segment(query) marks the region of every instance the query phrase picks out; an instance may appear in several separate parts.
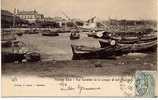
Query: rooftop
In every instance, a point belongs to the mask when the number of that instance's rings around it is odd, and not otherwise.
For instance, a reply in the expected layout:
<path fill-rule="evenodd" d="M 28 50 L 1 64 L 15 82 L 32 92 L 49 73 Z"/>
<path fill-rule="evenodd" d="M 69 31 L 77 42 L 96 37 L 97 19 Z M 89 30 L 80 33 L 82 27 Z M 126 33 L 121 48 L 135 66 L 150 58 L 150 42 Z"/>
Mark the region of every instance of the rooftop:
<path fill-rule="evenodd" d="M 31 11 L 23 11 L 25 10 L 21 11 L 17 10 L 17 15 L 32 15 L 37 14 L 39 13 L 35 10 Z"/>
<path fill-rule="evenodd" d="M 14 15 L 10 12 L 6 10 L 1 10 L 1 15 L 9 16 L 13 16 Z"/>

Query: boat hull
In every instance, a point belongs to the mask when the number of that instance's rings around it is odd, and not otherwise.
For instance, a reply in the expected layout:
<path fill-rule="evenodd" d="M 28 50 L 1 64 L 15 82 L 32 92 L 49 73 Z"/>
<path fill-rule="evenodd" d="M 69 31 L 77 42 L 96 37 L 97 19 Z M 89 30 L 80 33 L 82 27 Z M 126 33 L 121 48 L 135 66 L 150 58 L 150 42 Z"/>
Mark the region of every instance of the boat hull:
<path fill-rule="evenodd" d="M 59 34 L 57 33 L 42 33 L 42 36 L 59 36 Z"/>
<path fill-rule="evenodd" d="M 119 42 L 115 45 L 118 46 L 116 47 L 123 48 L 119 51 L 123 53 L 126 52 L 124 53 L 137 52 L 153 52 L 157 50 L 157 40 L 153 40 L 155 41 L 144 42 L 130 43 L 132 44 L 120 43 Z M 104 41 L 99 41 L 99 42 L 101 46 L 101 48 L 106 48 L 106 43 L 102 42 Z"/>
<path fill-rule="evenodd" d="M 73 58 L 71 59 L 75 60 L 88 59 L 115 59 L 116 56 L 118 56 L 122 55 L 122 52 L 120 52 L 120 49 L 116 48 L 110 46 L 106 48 L 94 48 L 85 46 L 81 46 L 71 45 L 72 50 L 73 54 Z"/>
<path fill-rule="evenodd" d="M 71 33 L 70 37 L 70 41 L 71 40 L 79 39 L 80 38 L 80 34 L 78 33 Z"/>

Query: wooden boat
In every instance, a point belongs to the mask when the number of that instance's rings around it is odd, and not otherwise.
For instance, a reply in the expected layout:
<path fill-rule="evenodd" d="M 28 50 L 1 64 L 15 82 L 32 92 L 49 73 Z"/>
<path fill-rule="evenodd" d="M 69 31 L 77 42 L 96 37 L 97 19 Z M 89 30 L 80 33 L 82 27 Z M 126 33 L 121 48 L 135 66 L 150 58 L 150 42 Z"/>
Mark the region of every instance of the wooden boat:
<path fill-rule="evenodd" d="M 105 40 L 104 39 L 100 39 L 99 41 L 101 48 L 104 48 L 108 46 L 112 46 L 116 45 L 116 41 L 114 40 L 109 39 Z"/>
<path fill-rule="evenodd" d="M 2 52 L 2 63 L 7 63 L 16 62 L 14 61 L 22 62 L 23 59 L 25 59 L 24 54 L 19 53 L 21 54 L 17 53 L 6 52 Z"/>
<path fill-rule="evenodd" d="M 72 50 L 73 54 L 73 60 L 86 59 L 106 59 L 104 58 L 108 59 L 115 58 L 115 56 L 117 56 L 122 55 L 122 54 L 121 50 L 124 49 L 126 49 L 126 47 L 121 47 L 121 49 L 118 45 L 117 47 L 113 46 L 108 46 L 105 48 L 97 48 L 84 46 L 80 45 L 80 46 L 75 45 L 71 45 Z"/>
<path fill-rule="evenodd" d="M 137 37 L 112 37 L 108 39 L 114 40 L 120 43 L 126 44 L 130 44 L 135 43 L 139 41 L 139 38 Z"/>
<path fill-rule="evenodd" d="M 80 38 L 80 34 L 78 33 L 71 33 L 70 38 L 70 40 L 79 39 Z"/>
<path fill-rule="evenodd" d="M 40 61 L 41 58 L 40 53 L 33 51 L 28 50 L 28 49 L 24 43 L 19 41 L 9 41 L 11 42 L 11 46 L 7 47 L 9 46 L 5 47 L 7 46 L 3 46 L 1 51 L 2 53 L 1 52 L 2 56 L 2 63 L 7 63 L 16 62 L 14 61 L 22 62 L 24 60 L 29 62 L 33 62 Z"/>
<path fill-rule="evenodd" d="M 22 33 L 18 32 L 20 33 L 15 33 L 19 36 L 22 36 L 24 34 Z"/>
<path fill-rule="evenodd" d="M 155 34 L 147 34 L 149 35 L 145 35 L 141 37 L 140 36 L 140 41 L 150 41 L 157 40 L 157 35 Z"/>
<path fill-rule="evenodd" d="M 157 40 L 157 36 L 155 34 L 149 35 L 151 34 L 147 35 L 140 36 L 130 37 L 126 37 L 128 36 L 124 37 L 118 37 L 120 38 L 116 37 L 112 37 L 109 39 L 112 39 L 118 41 L 119 43 L 123 43 L 127 44 L 131 43 L 144 42 Z"/>
<path fill-rule="evenodd" d="M 49 30 L 46 31 L 46 30 L 42 32 L 42 36 L 59 36 L 59 34 L 55 32 L 53 32 Z"/>
<path fill-rule="evenodd" d="M 23 30 L 22 30 L 18 29 L 20 30 L 15 30 L 14 33 L 15 34 L 18 36 L 24 36 L 22 35 L 26 32 Z"/>
<path fill-rule="evenodd" d="M 155 51 L 157 47 L 157 40 L 153 40 L 155 41 L 148 41 L 150 42 L 146 41 L 148 42 L 143 42 L 131 43 L 129 44 L 117 42 L 115 46 L 121 48 L 125 47 L 123 50 L 122 48 L 120 52 L 124 53 L 124 52 L 128 53 L 126 52 L 148 52 Z M 106 46 L 107 43 L 103 41 L 100 40 L 99 42 L 101 46 L 101 48 L 106 48 L 107 44 Z"/>
<path fill-rule="evenodd" d="M 35 62 L 40 61 L 41 57 L 39 53 L 35 52 L 21 53 L 6 52 L 2 52 L 2 63 L 7 63 L 16 62 L 14 61 L 23 62 L 21 61 L 25 60 L 29 62 Z"/>
<path fill-rule="evenodd" d="M 3 47 L 7 47 L 5 48 L 10 47 L 12 46 L 12 42 L 10 41 L 1 41 L 2 48 Z"/>
<path fill-rule="evenodd" d="M 27 30 L 26 29 L 25 34 L 38 34 L 39 33 L 38 30 L 32 29 L 31 30 Z"/>
<path fill-rule="evenodd" d="M 108 32 L 103 32 L 103 36 L 101 38 L 106 40 L 109 39 L 114 40 L 120 43 L 126 44 L 130 44 L 139 42 L 143 42 L 157 40 L 157 36 L 155 32 L 153 33 L 149 32 L 148 34 L 144 34 L 141 32 L 118 32 L 114 33 Z"/>
<path fill-rule="evenodd" d="M 95 32 L 88 33 L 88 37 L 99 38 L 101 38 L 103 35 L 103 31 L 97 31 L 99 32 L 93 31 Z"/>
<path fill-rule="evenodd" d="M 118 43 L 117 45 L 122 46 L 120 47 L 125 46 L 129 46 L 128 51 L 129 52 L 149 52 L 156 51 L 157 47 L 157 40 L 153 40 L 155 41 L 146 42 L 142 43 L 143 42 L 132 44 L 122 44 Z"/>

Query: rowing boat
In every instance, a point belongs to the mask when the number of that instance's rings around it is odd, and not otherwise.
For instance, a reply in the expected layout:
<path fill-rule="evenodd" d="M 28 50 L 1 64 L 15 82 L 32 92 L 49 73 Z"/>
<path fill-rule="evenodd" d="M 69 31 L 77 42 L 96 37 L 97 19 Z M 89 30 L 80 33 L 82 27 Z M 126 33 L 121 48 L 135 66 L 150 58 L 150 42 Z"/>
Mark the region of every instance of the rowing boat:
<path fill-rule="evenodd" d="M 73 60 L 86 59 L 106 59 L 104 58 L 108 59 L 115 58 L 115 56 L 119 56 L 122 55 L 122 52 L 119 52 L 123 49 L 126 49 L 126 47 L 121 47 L 121 49 L 118 45 L 117 47 L 113 46 L 108 46 L 105 48 L 99 48 L 91 47 L 80 45 L 71 45 L 72 50 L 73 54 Z"/>
<path fill-rule="evenodd" d="M 140 42 L 132 43 L 127 43 L 129 44 L 117 42 L 115 46 L 116 47 L 121 48 L 125 48 L 120 50 L 122 51 L 119 52 L 151 52 L 156 50 L 157 46 L 157 40 L 153 40 L 153 41 Z M 106 44 L 105 46 L 106 42 L 100 40 L 99 42 L 101 46 L 101 48 L 106 48 Z"/>

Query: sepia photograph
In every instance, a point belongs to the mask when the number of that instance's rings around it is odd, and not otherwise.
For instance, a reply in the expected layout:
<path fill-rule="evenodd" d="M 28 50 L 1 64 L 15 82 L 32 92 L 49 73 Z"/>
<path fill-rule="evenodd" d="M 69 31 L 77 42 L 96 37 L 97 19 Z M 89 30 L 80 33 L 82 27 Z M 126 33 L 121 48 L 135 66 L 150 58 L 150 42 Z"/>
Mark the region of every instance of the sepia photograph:
<path fill-rule="evenodd" d="M 7 97 L 52 97 L 121 97 L 154 97 L 158 96 L 157 88 L 156 84 L 158 83 L 156 79 L 157 77 L 157 0 L 1 0 L 1 61 L 2 79 L 1 77 L 2 96 Z"/>

